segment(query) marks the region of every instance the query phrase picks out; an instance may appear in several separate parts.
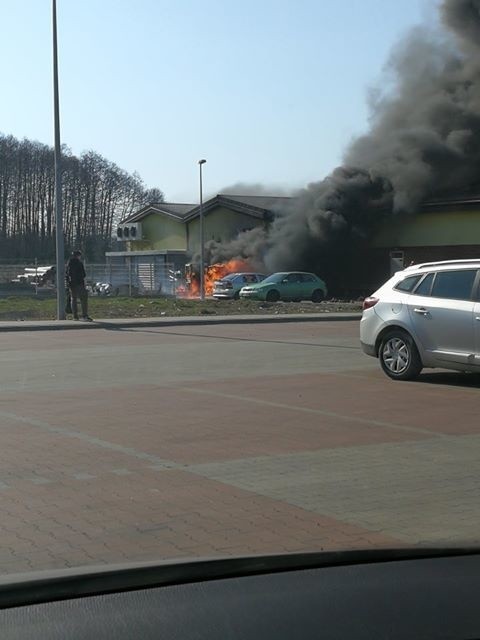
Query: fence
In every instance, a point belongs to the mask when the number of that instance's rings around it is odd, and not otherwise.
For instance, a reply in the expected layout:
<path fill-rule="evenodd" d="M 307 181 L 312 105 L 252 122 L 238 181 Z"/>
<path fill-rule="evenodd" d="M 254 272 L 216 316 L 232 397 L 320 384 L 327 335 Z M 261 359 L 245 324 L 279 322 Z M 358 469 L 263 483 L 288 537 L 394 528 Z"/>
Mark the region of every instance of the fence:
<path fill-rule="evenodd" d="M 156 295 L 175 296 L 177 287 L 179 283 L 173 265 L 167 264 L 157 264 L 147 261 L 125 265 L 105 264 L 86 264 L 87 282 L 92 285 L 99 284 L 109 284 L 116 294 L 129 296 L 136 295 Z"/>
<path fill-rule="evenodd" d="M 36 266 L 48 266 L 46 265 L 36 265 L 33 263 L 29 263 L 27 264 L 4 265 L 0 265 L 0 283 L 5 284 L 15 282 L 21 282 L 21 278 L 26 278 L 26 269 L 31 269 L 35 270 Z"/>
<path fill-rule="evenodd" d="M 146 261 L 127 265 L 97 264 L 86 264 L 86 283 L 93 293 L 108 292 L 113 295 L 134 296 L 175 296 L 177 288 L 180 283 L 173 266 L 169 264 L 156 264 Z M 55 267 L 50 264 L 26 264 L 22 265 L 0 265 L 0 296 L 11 295 L 47 295 L 55 290 Z M 107 287 L 99 287 L 99 285 L 110 285 Z"/>

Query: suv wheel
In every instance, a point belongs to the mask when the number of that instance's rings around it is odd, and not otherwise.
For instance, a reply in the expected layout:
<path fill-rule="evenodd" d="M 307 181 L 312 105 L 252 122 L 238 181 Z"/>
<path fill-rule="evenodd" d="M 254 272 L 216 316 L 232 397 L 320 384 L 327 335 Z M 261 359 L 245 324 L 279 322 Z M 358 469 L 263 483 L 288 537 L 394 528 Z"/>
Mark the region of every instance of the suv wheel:
<path fill-rule="evenodd" d="M 400 330 L 392 330 L 385 335 L 382 340 L 379 351 L 379 358 L 383 371 L 391 378 L 397 380 L 411 380 L 417 377 L 420 373 L 423 367 L 417 348 L 413 340 L 409 334 Z"/>

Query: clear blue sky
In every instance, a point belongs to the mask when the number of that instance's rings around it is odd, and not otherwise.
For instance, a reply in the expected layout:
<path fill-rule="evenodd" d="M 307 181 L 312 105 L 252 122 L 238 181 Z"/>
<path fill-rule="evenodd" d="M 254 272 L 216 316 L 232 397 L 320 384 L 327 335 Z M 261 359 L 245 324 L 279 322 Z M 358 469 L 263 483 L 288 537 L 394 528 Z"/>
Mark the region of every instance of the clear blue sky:
<path fill-rule="evenodd" d="M 342 151 L 350 139 L 367 128 L 366 96 L 368 88 L 378 80 L 391 47 L 408 28 L 433 16 L 434 0 L 58 0 L 61 86 L 62 139 L 76 154 L 92 148 L 129 171 L 137 170 L 148 185 L 162 188 L 168 200 L 197 201 L 197 159 L 208 158 L 205 168 L 206 191 L 212 194 L 235 182 L 263 183 L 273 187 L 296 187 L 321 178 L 341 160 Z M 2 93 L 0 103 L 0 132 L 52 142 L 51 53 L 50 0 L 0 0 L 1 18 L 0 58 L 2 62 Z"/>

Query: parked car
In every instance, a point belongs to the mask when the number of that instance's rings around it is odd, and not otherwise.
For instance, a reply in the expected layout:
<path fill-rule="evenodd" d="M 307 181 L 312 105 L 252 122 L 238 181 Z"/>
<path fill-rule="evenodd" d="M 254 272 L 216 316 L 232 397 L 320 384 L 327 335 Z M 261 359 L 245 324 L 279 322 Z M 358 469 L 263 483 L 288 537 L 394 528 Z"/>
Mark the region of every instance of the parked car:
<path fill-rule="evenodd" d="M 24 272 L 16 276 L 12 281 L 14 283 L 26 283 L 38 286 L 55 286 L 56 267 L 54 264 L 49 266 L 25 267 Z"/>
<path fill-rule="evenodd" d="M 240 290 L 247 284 L 255 284 L 260 282 L 265 279 L 265 274 L 253 273 L 234 273 L 228 275 L 217 281 L 214 283 L 213 297 L 219 299 L 239 299 Z"/>
<path fill-rule="evenodd" d="M 383 371 L 390 377 L 397 380 L 415 379 L 424 367 L 438 367 L 455 370 L 480 372 L 480 260 L 458 260 L 415 265 L 397 273 L 371 296 L 365 299 L 360 329 L 360 338 L 364 352 L 379 359 Z"/>
<path fill-rule="evenodd" d="M 240 297 L 243 298 L 261 300 L 272 302 L 276 302 L 280 300 L 291 301 L 311 300 L 314 302 L 321 302 L 327 296 L 327 288 L 325 282 L 314 274 L 303 272 L 279 272 L 271 275 L 258 284 L 254 284 L 243 287 L 240 292 Z"/>

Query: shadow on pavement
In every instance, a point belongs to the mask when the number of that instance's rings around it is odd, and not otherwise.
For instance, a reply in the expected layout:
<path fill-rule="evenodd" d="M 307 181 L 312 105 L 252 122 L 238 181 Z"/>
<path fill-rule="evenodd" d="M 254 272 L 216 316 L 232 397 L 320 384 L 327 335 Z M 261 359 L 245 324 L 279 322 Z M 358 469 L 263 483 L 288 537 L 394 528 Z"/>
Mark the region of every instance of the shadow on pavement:
<path fill-rule="evenodd" d="M 471 388 L 480 387 L 480 374 L 475 373 L 448 371 L 434 371 L 421 374 L 417 380 L 417 382 L 431 384 Z"/>
<path fill-rule="evenodd" d="M 175 327 L 157 327 L 147 328 L 135 327 L 127 328 L 114 325 L 102 321 L 101 328 L 111 331 L 128 332 L 136 334 L 166 335 L 212 339 L 239 342 L 237 341 L 249 342 L 268 343 L 292 345 L 325 348 L 343 349 L 359 351 L 362 350 L 360 346 L 329 344 L 310 342 L 301 342 L 285 340 L 234 336 L 225 336 L 214 334 L 207 334 L 188 332 L 175 332 L 168 329 Z M 194 328 L 186 325 L 185 328 Z"/>

